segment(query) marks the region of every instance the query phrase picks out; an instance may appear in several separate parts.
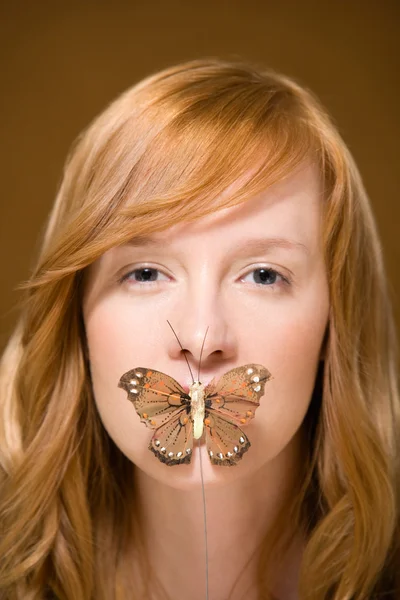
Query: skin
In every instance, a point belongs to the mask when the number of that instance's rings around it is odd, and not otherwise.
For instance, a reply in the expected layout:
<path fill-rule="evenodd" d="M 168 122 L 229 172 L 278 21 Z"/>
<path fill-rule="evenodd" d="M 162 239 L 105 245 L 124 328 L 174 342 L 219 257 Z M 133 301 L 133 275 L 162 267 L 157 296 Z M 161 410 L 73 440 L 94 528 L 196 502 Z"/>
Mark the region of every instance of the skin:
<path fill-rule="evenodd" d="M 110 250 L 91 266 L 87 276 L 83 307 L 95 400 L 104 426 L 119 448 L 135 465 L 135 487 L 144 507 L 143 524 L 155 572 L 167 592 L 176 600 L 190 597 L 195 600 L 204 598 L 204 530 L 199 451 L 195 446 L 191 464 L 169 467 L 159 462 L 147 448 L 152 434 L 140 421 L 125 392 L 116 386 L 123 373 L 139 365 L 165 372 L 187 387 L 192 381 L 183 354 L 166 321 L 170 320 L 188 356 L 193 372 L 197 373 L 201 346 L 208 326 L 201 366 L 201 381 L 205 383 L 234 367 L 253 362 L 265 365 L 272 375 L 254 419 L 245 429 L 252 446 L 237 466 L 222 468 L 210 464 L 204 443 L 200 448 L 206 492 L 210 597 L 227 598 L 236 578 L 271 525 L 301 463 L 301 426 L 311 398 L 329 314 L 328 286 L 321 242 L 322 200 L 318 174 L 314 167 L 305 165 L 285 180 L 237 207 L 224 209 L 190 224 L 183 223 L 143 240 Z M 302 541 L 298 540 L 275 582 L 275 596 L 287 600 L 296 598 L 296 581 Z M 249 599 L 256 598 L 254 564 L 249 564 L 231 598 L 239 598 L 242 592 Z"/>

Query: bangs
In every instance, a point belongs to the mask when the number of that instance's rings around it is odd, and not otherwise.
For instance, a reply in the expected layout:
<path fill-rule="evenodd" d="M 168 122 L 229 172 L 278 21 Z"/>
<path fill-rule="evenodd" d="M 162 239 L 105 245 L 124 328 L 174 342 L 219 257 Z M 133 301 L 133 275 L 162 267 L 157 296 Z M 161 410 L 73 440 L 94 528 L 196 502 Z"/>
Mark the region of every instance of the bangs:
<path fill-rule="evenodd" d="M 210 65 L 197 68 L 195 63 L 189 77 L 187 69 L 169 71 L 149 79 L 126 93 L 109 107 L 93 124 L 80 141 L 66 169 L 64 189 L 60 190 L 58 229 L 62 220 L 62 234 L 57 236 L 57 247 L 47 247 L 46 271 L 70 273 L 84 268 L 113 246 L 120 245 L 137 236 L 147 235 L 186 221 L 192 221 L 220 209 L 240 203 L 288 176 L 306 160 L 319 163 L 324 160 L 323 142 L 317 126 L 309 117 L 310 110 L 305 99 L 299 95 L 295 84 L 271 73 L 267 75 L 231 66 L 214 68 Z"/>
<path fill-rule="evenodd" d="M 306 158 L 310 158 L 316 148 L 316 141 L 311 134 L 310 128 L 288 111 L 286 115 L 282 110 L 282 98 L 266 99 L 259 89 L 249 89 L 246 81 L 246 86 L 226 87 L 212 91 L 207 97 L 199 98 L 188 106 L 187 97 L 191 89 L 183 89 L 178 98 L 170 100 L 182 103 L 182 109 L 151 141 L 137 165 L 137 169 L 127 186 L 121 214 L 133 220 L 145 214 L 152 231 L 186 220 L 193 220 L 219 209 L 228 207 L 243 201 L 287 176 L 297 168 Z M 281 109 L 275 112 L 271 103 L 276 100 Z M 205 87 L 209 88 L 209 82 L 205 82 Z"/>

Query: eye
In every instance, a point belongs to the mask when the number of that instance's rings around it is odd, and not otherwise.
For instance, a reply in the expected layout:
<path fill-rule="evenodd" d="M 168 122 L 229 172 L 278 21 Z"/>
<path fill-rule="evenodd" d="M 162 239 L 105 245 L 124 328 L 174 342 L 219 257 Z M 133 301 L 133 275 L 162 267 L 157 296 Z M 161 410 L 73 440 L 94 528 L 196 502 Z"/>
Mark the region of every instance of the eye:
<path fill-rule="evenodd" d="M 289 279 L 274 269 L 265 267 L 261 267 L 253 270 L 242 278 L 241 281 L 245 282 L 254 283 L 258 285 L 266 286 L 271 287 L 278 285 L 288 284 L 290 283 Z"/>
<path fill-rule="evenodd" d="M 136 283 L 143 284 L 156 282 L 161 281 L 167 281 L 168 277 L 156 268 L 148 267 L 140 267 L 126 273 L 120 280 L 120 284 L 126 281 L 130 283 Z"/>

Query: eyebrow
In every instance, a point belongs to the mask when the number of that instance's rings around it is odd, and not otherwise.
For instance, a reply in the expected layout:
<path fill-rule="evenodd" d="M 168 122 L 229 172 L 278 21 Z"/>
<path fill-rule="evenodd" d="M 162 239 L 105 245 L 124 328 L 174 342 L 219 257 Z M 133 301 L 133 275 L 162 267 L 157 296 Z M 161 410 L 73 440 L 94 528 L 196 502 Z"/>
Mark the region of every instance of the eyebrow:
<path fill-rule="evenodd" d="M 288 250 L 298 250 L 307 254 L 309 254 L 309 249 L 303 243 L 279 237 L 271 237 L 269 238 L 260 238 L 247 240 L 235 246 L 235 250 L 239 252 L 248 252 L 263 253 L 275 248 L 280 248 Z"/>
<path fill-rule="evenodd" d="M 152 246 L 160 245 L 161 242 L 158 240 L 156 240 L 149 236 L 138 236 L 133 238 L 132 238 L 122 245 L 123 246 L 131 246 L 136 247 L 145 246 L 149 246 L 154 245 Z"/>
<path fill-rule="evenodd" d="M 270 237 L 268 238 L 258 238 L 246 240 L 235 245 L 235 251 L 239 252 L 254 253 L 263 253 L 275 248 L 280 248 L 288 250 L 298 250 L 308 255 L 310 252 L 307 246 L 302 243 L 280 237 Z M 166 242 L 162 240 L 156 240 L 149 236 L 139 236 L 128 241 L 126 245 L 136 247 L 145 246 L 163 246 Z"/>

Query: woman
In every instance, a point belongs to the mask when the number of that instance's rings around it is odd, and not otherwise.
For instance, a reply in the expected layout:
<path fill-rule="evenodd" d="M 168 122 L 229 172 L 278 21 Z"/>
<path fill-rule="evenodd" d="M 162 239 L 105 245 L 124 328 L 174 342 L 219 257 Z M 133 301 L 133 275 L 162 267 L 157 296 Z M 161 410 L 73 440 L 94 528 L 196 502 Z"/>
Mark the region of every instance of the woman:
<path fill-rule="evenodd" d="M 17 329 L 4 354 L 1 375 L 1 564 L 0 587 L 5 599 L 71 599 L 206 598 L 206 584 L 211 598 L 335 599 L 395 598 L 399 587 L 399 398 L 396 383 L 395 337 L 379 241 L 361 178 L 345 145 L 315 98 L 291 80 L 241 64 L 207 60 L 187 63 L 152 76 L 123 94 L 101 114 L 78 140 L 68 160 L 35 272 L 26 287 L 26 300 Z M 192 383 L 188 365 L 204 384 L 231 370 L 254 363 L 271 375 L 255 417 L 244 431 L 252 446 L 231 469 L 214 464 L 201 438 L 194 446 L 190 463 L 168 465 L 147 448 L 153 434 L 141 421 L 148 422 L 118 383 L 132 369 L 160 370 L 188 391 Z M 201 484 L 205 491 L 206 522 Z"/>

